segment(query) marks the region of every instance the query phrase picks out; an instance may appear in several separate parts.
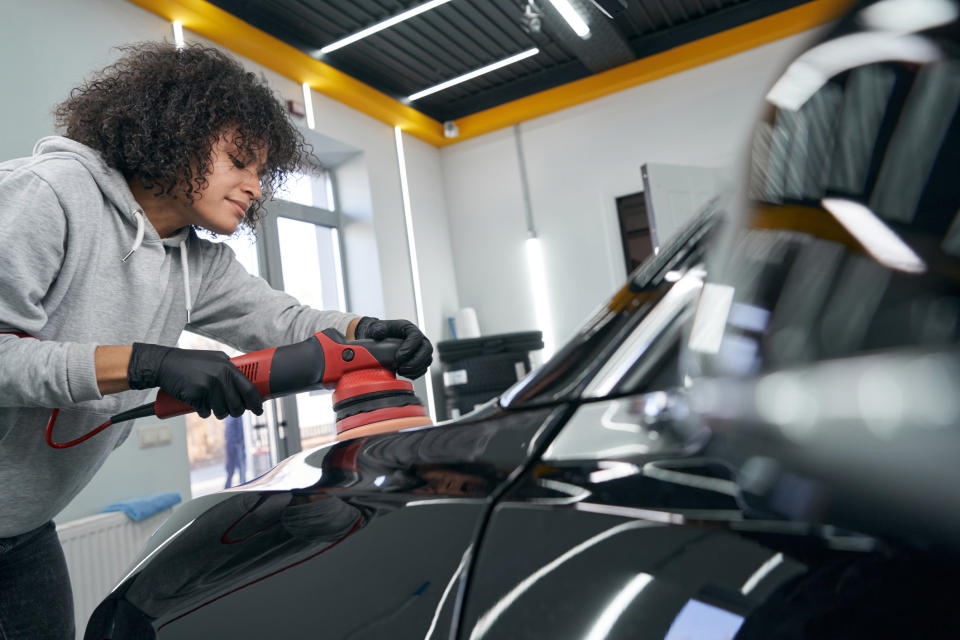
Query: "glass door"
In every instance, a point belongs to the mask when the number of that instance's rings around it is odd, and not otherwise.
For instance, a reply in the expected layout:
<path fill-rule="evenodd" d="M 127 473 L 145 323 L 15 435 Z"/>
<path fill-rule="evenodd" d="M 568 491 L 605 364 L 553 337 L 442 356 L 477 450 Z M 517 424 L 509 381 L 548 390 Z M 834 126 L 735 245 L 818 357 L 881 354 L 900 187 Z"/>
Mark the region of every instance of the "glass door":
<path fill-rule="evenodd" d="M 337 216 L 333 210 L 333 186 L 327 173 L 321 172 L 314 176 L 295 176 L 276 199 L 266 204 L 267 212 L 258 226 L 256 237 L 244 235 L 215 239 L 226 243 L 235 251 L 238 260 L 251 274 L 263 277 L 272 287 L 288 292 L 304 304 L 320 309 L 345 311 L 348 305 L 344 284 Z M 212 416 L 204 420 L 195 413 L 186 417 L 193 498 L 257 478 L 280 461 L 301 450 L 331 441 L 335 436 L 335 417 L 332 407 L 332 391 L 320 390 L 265 402 L 262 417 L 248 412 L 240 419 L 218 420 Z M 181 348 L 218 349 L 233 357 L 240 354 L 226 345 L 185 331 L 178 344 Z"/>
<path fill-rule="evenodd" d="M 191 493 L 194 498 L 251 480 L 270 469 L 279 459 L 277 436 L 278 411 L 269 401 L 262 416 L 247 412 L 238 419 L 219 420 L 213 416 L 202 418 L 195 412 L 186 416 L 188 454 L 190 463 Z M 256 238 L 242 234 L 237 236 L 212 238 L 213 240 L 226 243 L 235 251 L 238 260 L 250 274 L 258 276 L 262 273 Z M 180 348 L 219 350 L 233 357 L 241 353 L 218 341 L 185 330 L 177 343 Z"/>
<path fill-rule="evenodd" d="M 336 216 L 332 211 L 308 205 L 278 200 L 270 203 L 269 212 L 260 228 L 261 243 L 269 272 L 268 280 L 272 286 L 287 292 L 304 304 L 318 309 L 346 311 L 347 304 L 340 254 L 341 248 Z M 280 399 L 277 403 L 282 417 L 279 434 L 281 455 L 288 456 L 298 451 L 331 441 L 335 436 L 335 417 L 332 407 L 332 391 L 318 390 Z"/>

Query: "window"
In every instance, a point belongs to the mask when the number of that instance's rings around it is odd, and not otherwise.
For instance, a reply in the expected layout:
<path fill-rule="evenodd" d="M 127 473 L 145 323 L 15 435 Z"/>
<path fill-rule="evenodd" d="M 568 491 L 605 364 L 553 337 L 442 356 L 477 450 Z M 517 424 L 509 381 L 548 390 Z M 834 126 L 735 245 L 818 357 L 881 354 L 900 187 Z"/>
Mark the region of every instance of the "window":
<path fill-rule="evenodd" d="M 313 172 L 306 174 L 297 172 L 290 175 L 282 186 L 275 194 L 275 198 L 309 207 L 332 211 L 336 208 L 333 197 L 332 181 L 328 171 L 322 168 L 318 168 Z"/>
<path fill-rule="evenodd" d="M 188 456 L 190 464 L 191 494 L 194 498 L 220 490 L 226 485 L 228 468 L 232 472 L 231 485 L 235 485 L 252 479 L 272 467 L 276 457 L 267 426 L 267 415 L 258 417 L 247 411 L 242 418 L 241 433 L 237 434 L 235 424 L 229 436 L 226 422 L 213 416 L 202 418 L 194 412 L 185 416 L 186 423 Z M 212 241 L 227 243 L 235 252 L 238 260 L 249 273 L 259 276 L 260 271 L 255 240 L 251 235 L 217 236 Z M 184 330 L 177 344 L 179 348 L 192 349 L 219 350 L 232 357 L 241 353 L 221 342 Z M 265 412 L 273 409 L 265 406 Z M 237 442 L 238 435 L 242 440 Z"/>
<path fill-rule="evenodd" d="M 248 233 L 213 239 L 229 245 L 247 272 L 265 278 L 274 288 L 285 290 L 304 304 L 322 309 L 346 310 L 347 301 L 342 272 L 338 218 L 334 210 L 333 178 L 326 169 L 319 168 L 314 172 L 293 175 L 265 206 L 266 212 L 258 228 L 256 237 Z M 195 498 L 222 489 L 227 482 L 228 465 L 235 467 L 232 484 L 250 480 L 265 472 L 282 459 L 300 450 L 327 442 L 335 438 L 335 419 L 330 391 L 320 390 L 264 403 L 264 416 L 256 416 L 249 412 L 243 416 L 242 447 L 237 444 L 237 428 L 213 417 L 202 419 L 196 413 L 186 416 L 192 493 Z M 222 350 L 232 357 L 240 354 L 222 343 L 185 331 L 177 345 L 183 348 Z"/>

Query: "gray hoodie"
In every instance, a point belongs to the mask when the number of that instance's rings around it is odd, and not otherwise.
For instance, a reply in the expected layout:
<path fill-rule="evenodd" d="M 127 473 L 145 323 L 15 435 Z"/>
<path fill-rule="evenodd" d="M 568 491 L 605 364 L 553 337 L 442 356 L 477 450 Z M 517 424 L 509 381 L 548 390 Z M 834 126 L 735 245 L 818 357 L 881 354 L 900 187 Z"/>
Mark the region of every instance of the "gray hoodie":
<path fill-rule="evenodd" d="M 56 515 L 88 482 L 112 450 L 127 438 L 133 422 L 121 423 L 70 449 L 53 449 L 45 443 L 44 432 L 52 408 L 60 408 L 54 431 L 54 441 L 73 440 L 107 420 L 110 416 L 149 401 L 150 389 L 102 396 L 95 381 L 94 352 L 97 345 L 126 345 L 137 341 L 173 346 L 184 328 L 247 351 L 296 342 L 330 326 L 344 332 L 354 315 L 308 308 L 245 271 L 227 245 L 201 239 L 188 227 L 167 238 L 160 238 L 133 197 L 121 173 L 108 167 L 96 151 L 64 137 L 40 139 L 31 157 L 0 163 L 0 537 L 10 537 L 38 527 Z M 38 339 L 21 338 L 1 332 L 23 332 Z"/>

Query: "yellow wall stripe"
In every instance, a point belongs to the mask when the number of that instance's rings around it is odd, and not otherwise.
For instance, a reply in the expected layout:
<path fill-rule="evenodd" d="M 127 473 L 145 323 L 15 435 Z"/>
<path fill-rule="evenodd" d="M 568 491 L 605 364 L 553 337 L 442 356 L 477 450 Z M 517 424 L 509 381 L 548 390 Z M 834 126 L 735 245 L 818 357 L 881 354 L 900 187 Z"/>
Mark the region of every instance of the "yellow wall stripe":
<path fill-rule="evenodd" d="M 455 143 L 586 102 L 730 56 L 816 27 L 837 18 L 854 0 L 814 0 L 799 6 L 604 72 L 455 120 L 460 134 L 456 139 L 444 138 L 441 123 L 259 30 L 204 0 L 128 0 L 170 21 L 179 20 L 188 29 L 299 83 L 306 82 L 318 92 L 438 147 Z"/>

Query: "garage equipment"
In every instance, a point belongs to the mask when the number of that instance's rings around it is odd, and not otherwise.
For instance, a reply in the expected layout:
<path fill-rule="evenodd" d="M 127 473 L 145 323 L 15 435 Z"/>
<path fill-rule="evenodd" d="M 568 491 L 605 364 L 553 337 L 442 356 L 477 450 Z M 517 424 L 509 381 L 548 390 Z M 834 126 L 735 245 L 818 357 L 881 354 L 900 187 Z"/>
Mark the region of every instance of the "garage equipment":
<path fill-rule="evenodd" d="M 543 348 L 542 334 L 539 330 L 484 336 L 476 338 L 442 341 L 436 345 L 443 369 L 444 390 L 447 397 L 446 406 L 451 419 L 471 411 L 475 406 L 497 396 L 531 371 L 530 352 Z"/>

